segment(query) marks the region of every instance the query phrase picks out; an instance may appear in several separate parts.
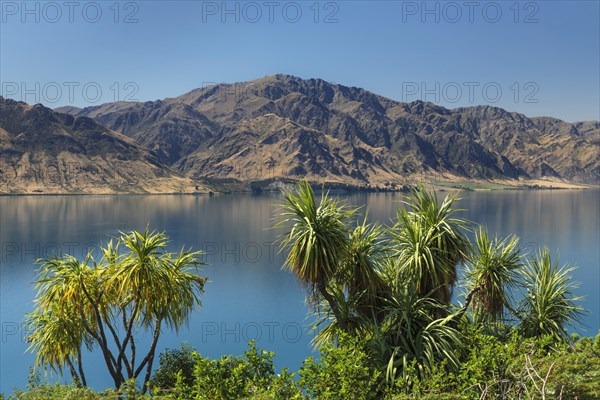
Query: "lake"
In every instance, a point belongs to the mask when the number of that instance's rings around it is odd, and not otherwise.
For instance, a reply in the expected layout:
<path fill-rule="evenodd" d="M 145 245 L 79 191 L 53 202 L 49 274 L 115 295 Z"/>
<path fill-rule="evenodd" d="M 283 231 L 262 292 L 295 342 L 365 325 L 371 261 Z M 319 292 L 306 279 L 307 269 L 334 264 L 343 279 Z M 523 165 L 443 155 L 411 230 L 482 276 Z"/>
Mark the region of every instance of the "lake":
<path fill-rule="evenodd" d="M 33 364 L 34 355 L 26 352 L 27 346 L 22 328 L 25 313 L 31 311 L 34 294 L 31 283 L 35 277 L 35 259 L 62 251 L 80 257 L 120 231 L 143 230 L 148 224 L 152 229 L 163 230 L 171 237 L 173 250 L 184 246 L 206 251 L 200 273 L 209 278 L 201 311 L 193 315 L 188 329 L 182 329 L 178 335 L 167 331 L 162 334 L 158 350 L 177 347 L 186 340 L 203 355 L 216 359 L 224 354 L 243 354 L 249 339 L 255 339 L 259 347 L 276 352 L 275 367 L 296 370 L 308 355 L 319 355 L 311 351 L 305 292 L 290 273 L 281 270 L 283 257 L 273 243 L 278 233 L 271 229 L 273 212 L 280 196 L 276 193 L 257 196 L 237 194 L 217 196 L 8 196 L 0 197 L 0 312 L 1 332 L 0 355 L 0 393 L 10 393 L 14 387 L 25 388 L 29 367 Z M 584 320 L 586 326 L 576 329 L 584 335 L 595 335 L 600 327 L 600 232 L 600 190 L 515 191 L 463 192 L 459 204 L 467 218 L 486 225 L 490 231 L 501 235 L 518 234 L 524 247 L 532 250 L 539 245 L 548 245 L 553 253 L 560 252 L 560 261 L 579 265 L 574 277 L 581 283 L 578 294 L 586 295 L 584 305 L 589 311 Z M 388 223 L 404 197 L 399 193 L 362 193 L 343 196 L 349 203 L 368 207 L 370 219 Z M 99 355 L 85 355 L 84 362 L 89 383 L 96 388 L 112 386 Z M 147 338 L 141 338 L 139 346 L 147 345 Z"/>

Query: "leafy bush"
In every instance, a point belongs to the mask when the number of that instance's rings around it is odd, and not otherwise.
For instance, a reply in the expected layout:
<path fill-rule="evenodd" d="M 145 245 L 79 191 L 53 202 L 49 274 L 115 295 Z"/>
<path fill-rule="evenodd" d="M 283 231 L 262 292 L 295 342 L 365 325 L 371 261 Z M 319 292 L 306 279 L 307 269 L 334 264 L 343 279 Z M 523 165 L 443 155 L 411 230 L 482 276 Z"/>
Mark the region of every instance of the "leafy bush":
<path fill-rule="evenodd" d="M 195 363 L 194 348 L 190 345 L 184 342 L 179 349 L 166 349 L 159 357 L 159 365 L 151 380 L 151 387 L 159 387 L 163 389 L 172 389 L 178 384 L 178 377 L 186 385 L 191 386 L 194 381 L 194 367 Z"/>
<path fill-rule="evenodd" d="M 238 399 L 265 392 L 270 387 L 274 380 L 274 365 L 272 359 L 275 353 L 257 349 L 253 341 L 249 343 L 250 349 L 246 351 L 242 357 L 224 356 L 218 360 L 211 360 L 201 356 L 188 346 L 184 346 L 179 350 L 170 350 L 161 354 L 159 367 L 153 381 L 155 394 L 167 395 L 177 399 Z M 285 381 L 280 379 L 278 383 L 284 391 Z"/>
<path fill-rule="evenodd" d="M 271 398 L 275 400 L 285 400 L 302 399 L 301 391 L 297 383 L 294 379 L 296 374 L 292 373 L 289 373 L 287 368 L 282 369 L 282 373 L 274 378 L 270 391 Z"/>
<path fill-rule="evenodd" d="M 342 346 L 338 347 L 326 347 L 321 350 L 320 362 L 316 362 L 312 357 L 307 358 L 299 372 L 300 378 L 299 383 L 308 398 L 313 398 L 321 400 L 332 399 L 344 399 L 363 400 L 376 398 L 379 392 L 381 372 L 369 367 L 366 354 L 354 346 Z"/>
<path fill-rule="evenodd" d="M 43 400 L 81 399 L 86 400 L 113 400 L 120 396 L 132 400 L 175 400 L 222 399 L 271 400 L 340 399 L 365 400 L 376 399 L 399 400 L 419 399 L 424 400 L 463 400 L 537 398 L 600 400 L 600 331 L 596 338 L 574 338 L 572 343 L 557 343 L 554 337 L 524 338 L 518 335 L 516 327 L 506 336 L 499 337 L 488 334 L 480 327 L 467 325 L 461 327 L 465 344 L 461 357 L 462 365 L 458 372 L 449 372 L 445 361 L 434 363 L 428 375 L 421 378 L 416 375 L 411 381 L 397 380 L 395 386 L 386 388 L 383 383 L 386 378 L 371 363 L 356 341 L 344 338 L 338 347 L 329 346 L 322 348 L 319 362 L 311 357 L 307 358 L 299 372 L 299 380 L 285 368 L 278 376 L 274 372 L 271 352 L 257 350 L 253 342 L 242 357 L 223 357 L 219 360 L 211 360 L 201 357 L 185 344 L 179 351 L 168 350 L 157 371 L 161 378 L 154 377 L 153 382 L 165 382 L 169 388 L 156 386 L 153 395 L 142 395 L 133 381 L 126 382 L 118 392 L 114 389 L 98 392 L 76 386 L 44 383 L 32 375 L 28 391 L 17 391 L 8 399 Z M 190 355 L 194 361 L 192 385 L 187 383 L 183 372 L 190 366 L 179 361 L 189 361 Z M 412 373 L 417 364 L 413 363 L 406 373 Z"/>
<path fill-rule="evenodd" d="M 555 396 L 562 395 L 562 399 L 600 399 L 600 331 L 594 340 L 584 338 L 578 341 L 575 345 L 573 351 L 564 351 L 560 357 L 556 358 L 554 366 L 550 375 L 550 381 Z M 550 364 L 550 360 L 544 360 L 546 365 Z"/>
<path fill-rule="evenodd" d="M 99 392 L 97 392 L 87 387 L 81 387 L 74 384 L 69 385 L 55 384 L 51 384 L 47 382 L 41 382 L 38 375 L 36 375 L 32 372 L 30 376 L 30 383 L 26 391 L 15 390 L 14 394 L 8 398 L 11 400 L 111 400 L 125 398 L 129 400 L 158 400 L 160 398 L 142 394 L 133 380 L 124 382 L 119 390 L 113 389 L 109 389 Z M 32 385 L 31 377 L 34 377 L 34 385 Z M 4 397 L 0 396 L 3 400 Z"/>

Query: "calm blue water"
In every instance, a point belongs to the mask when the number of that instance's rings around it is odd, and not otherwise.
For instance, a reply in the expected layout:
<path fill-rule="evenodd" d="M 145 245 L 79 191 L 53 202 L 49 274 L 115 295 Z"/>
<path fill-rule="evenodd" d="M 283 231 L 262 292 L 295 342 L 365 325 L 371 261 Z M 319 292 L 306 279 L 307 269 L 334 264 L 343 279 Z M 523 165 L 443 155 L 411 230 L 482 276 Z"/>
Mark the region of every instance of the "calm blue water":
<path fill-rule="evenodd" d="M 297 369 L 304 358 L 312 354 L 304 291 L 290 274 L 280 270 L 282 257 L 272 243 L 277 233 L 270 229 L 277 195 L 226 195 L 211 197 L 177 196 L 56 196 L 0 197 L 0 313 L 1 331 L 0 354 L 0 392 L 10 393 L 14 387 L 22 388 L 26 385 L 28 369 L 35 357 L 28 352 L 21 328 L 25 314 L 31 310 L 34 293 L 30 284 L 35 278 L 34 259 L 60 251 L 81 256 L 120 231 L 142 230 L 149 224 L 151 228 L 164 230 L 171 236 L 174 249 L 185 245 L 206 251 L 203 261 L 207 262 L 201 273 L 209 278 L 201 311 L 193 316 L 189 328 L 181 330 L 178 335 L 164 331 L 157 350 L 177 347 L 186 340 L 203 355 L 216 358 L 224 354 L 242 354 L 249 339 L 256 339 L 259 347 L 276 351 L 276 366 Z M 590 312 L 585 318 L 586 327 L 576 329 L 584 335 L 594 335 L 600 327 L 600 249 L 600 191 L 505 191 L 501 192 L 464 192 L 459 205 L 467 210 L 464 215 L 503 235 L 517 232 L 526 248 L 547 244 L 553 251 L 560 250 L 560 259 L 579 265 L 575 278 L 581 282 L 579 293 L 587 296 L 584 305 Z M 353 205 L 366 205 L 370 211 L 370 219 L 388 223 L 402 199 L 402 194 L 358 194 L 345 197 Z M 95 388 L 102 388 L 112 385 L 99 356 L 95 354 L 84 357 L 88 380 Z M 138 349 L 148 344 L 147 338 L 141 337 Z"/>

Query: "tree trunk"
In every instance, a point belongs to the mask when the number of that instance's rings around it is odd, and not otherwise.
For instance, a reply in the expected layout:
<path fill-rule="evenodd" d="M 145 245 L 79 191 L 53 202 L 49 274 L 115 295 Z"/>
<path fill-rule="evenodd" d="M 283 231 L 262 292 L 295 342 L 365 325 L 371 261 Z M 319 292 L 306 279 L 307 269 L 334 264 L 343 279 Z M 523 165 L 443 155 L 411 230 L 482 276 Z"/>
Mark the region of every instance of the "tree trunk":
<path fill-rule="evenodd" d="M 456 323 L 458 323 L 467 310 L 471 303 L 474 295 L 482 289 L 481 287 L 477 286 L 470 291 L 465 299 L 465 302 L 463 306 L 455 316 L 453 319 Z"/>
<path fill-rule="evenodd" d="M 114 367 L 114 357 L 108 348 L 106 341 L 106 337 L 103 335 L 101 336 L 88 325 L 85 315 L 83 311 L 82 305 L 80 308 L 80 312 L 84 328 L 96 341 L 100 347 L 106 364 L 110 374 L 113 379 L 116 388 L 119 388 L 123 381 L 122 377 L 116 374 Z M 100 316 L 98 322 L 99 327 L 103 326 L 102 325 L 102 321 Z M 96 308 L 96 312 L 99 313 Z"/>
<path fill-rule="evenodd" d="M 523 321 L 523 318 L 521 314 L 515 310 L 508 304 L 506 304 L 507 309 L 521 321 Z"/>
<path fill-rule="evenodd" d="M 317 281 L 317 288 L 321 294 L 329 304 L 339 326 L 341 330 L 348 333 L 348 326 L 346 320 L 339 309 L 339 308 L 333 297 L 327 290 L 326 283 L 322 280 Z"/>
<path fill-rule="evenodd" d="M 148 383 L 150 378 L 152 367 L 154 357 L 156 348 L 160 334 L 161 326 L 161 321 L 159 318 L 156 322 L 154 334 L 152 343 L 149 351 L 136 370 L 134 377 L 137 378 L 142 371 L 145 365 L 146 367 L 146 372 L 144 381 L 142 389 L 142 393 L 146 393 L 148 387 Z"/>
<path fill-rule="evenodd" d="M 85 387 L 87 386 L 87 383 L 85 375 L 83 368 L 82 361 L 81 350 L 78 350 L 77 355 L 78 360 L 77 361 L 78 365 L 79 375 L 80 376 L 82 385 Z"/>
<path fill-rule="evenodd" d="M 66 362 L 68 366 L 73 379 L 74 383 L 77 387 L 81 387 L 82 384 L 80 379 L 74 367 L 70 358 L 71 357 L 66 357 Z"/>
<path fill-rule="evenodd" d="M 136 350 L 135 344 L 135 340 L 131 339 L 130 342 L 131 352 L 130 363 L 129 363 L 132 369 L 132 374 L 136 373 L 135 372 L 134 370 L 135 366 Z M 130 378 L 134 376 L 135 375 L 131 375 Z"/>
<path fill-rule="evenodd" d="M 132 331 L 134 322 L 137 315 L 138 309 L 138 304 L 137 301 L 133 308 L 129 319 L 128 317 L 127 319 L 125 306 L 121 309 L 123 326 L 126 331 L 125 337 L 119 349 L 120 351 L 119 356 L 117 362 L 120 364 L 122 361 L 125 365 L 128 377 L 129 378 L 133 377 L 135 365 L 133 364 L 135 356 L 132 356 L 131 363 L 127 358 L 126 352 L 129 341 L 133 342 Z M 135 353 L 135 348 L 132 342 L 132 352 Z"/>

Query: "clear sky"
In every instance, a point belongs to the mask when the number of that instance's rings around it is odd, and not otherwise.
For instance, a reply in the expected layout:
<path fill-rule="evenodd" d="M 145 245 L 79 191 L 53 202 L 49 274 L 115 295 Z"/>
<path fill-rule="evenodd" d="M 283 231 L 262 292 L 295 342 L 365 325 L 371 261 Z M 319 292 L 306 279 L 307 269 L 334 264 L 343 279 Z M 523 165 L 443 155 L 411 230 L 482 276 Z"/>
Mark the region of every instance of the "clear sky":
<path fill-rule="evenodd" d="M 319 78 L 350 86 L 357 86 L 400 101 L 428 100 L 448 107 L 491 104 L 531 116 L 550 115 L 570 121 L 600 119 L 600 1 L 594 1 L 383 1 L 258 1 L 254 2 L 190 1 L 85 1 L 27 2 L 2 0 L 0 4 L 0 89 L 3 96 L 54 107 L 66 105 L 87 106 L 115 100 L 153 100 L 176 96 L 214 82 L 239 82 L 277 73 L 291 74 L 304 78 Z"/>

